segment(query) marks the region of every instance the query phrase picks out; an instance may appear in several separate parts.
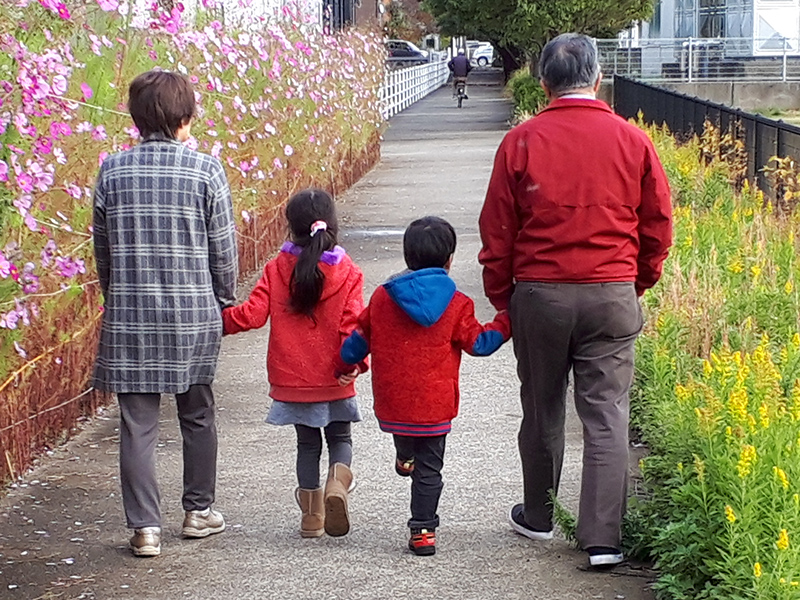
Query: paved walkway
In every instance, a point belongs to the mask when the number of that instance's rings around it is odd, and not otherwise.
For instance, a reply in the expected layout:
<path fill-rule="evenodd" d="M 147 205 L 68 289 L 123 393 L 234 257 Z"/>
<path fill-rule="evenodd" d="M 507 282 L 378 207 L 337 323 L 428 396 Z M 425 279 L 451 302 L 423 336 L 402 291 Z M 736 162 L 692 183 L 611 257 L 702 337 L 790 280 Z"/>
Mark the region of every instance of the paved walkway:
<path fill-rule="evenodd" d="M 393 453 L 390 437 L 378 430 L 371 408 L 369 375 L 358 382 L 365 421 L 354 428 L 355 459 L 353 467 L 360 484 L 351 499 L 353 530 L 347 538 L 303 540 L 298 535 L 299 511 L 294 504 L 294 432 L 262 423 L 268 407 L 264 374 L 266 329 L 225 339 L 216 389 L 219 407 L 220 453 L 217 507 L 224 512 L 230 528 L 224 534 L 197 541 L 180 540 L 180 436 L 172 402 L 164 402 L 159 451 L 159 468 L 165 524 L 162 557 L 136 560 L 128 553 L 117 478 L 117 411 L 112 408 L 92 421 L 76 438 L 46 458 L 0 502 L 0 598 L 194 599 L 423 599 L 650 599 L 646 579 L 582 572 L 586 557 L 558 539 L 550 543 L 534 543 L 511 533 L 506 523 L 507 510 L 521 497 L 521 477 L 515 437 L 521 416 L 511 344 L 489 359 L 465 358 L 462 368 L 462 412 L 448 441 L 437 556 L 418 558 L 405 551 L 410 484 L 393 473 Z M 342 198 L 343 243 L 365 271 L 367 295 L 389 275 L 403 268 L 400 235 L 414 217 L 435 213 L 449 219 L 458 231 L 459 245 L 452 273 L 460 288 L 475 299 L 482 319 L 493 315 L 481 292 L 477 220 L 495 151 L 507 127 L 509 109 L 495 76 L 476 75 L 463 109 L 458 111 L 445 88 L 393 119 L 386 136 L 382 164 Z M 572 414 L 561 498 L 575 509 L 580 475 L 580 428 Z"/>

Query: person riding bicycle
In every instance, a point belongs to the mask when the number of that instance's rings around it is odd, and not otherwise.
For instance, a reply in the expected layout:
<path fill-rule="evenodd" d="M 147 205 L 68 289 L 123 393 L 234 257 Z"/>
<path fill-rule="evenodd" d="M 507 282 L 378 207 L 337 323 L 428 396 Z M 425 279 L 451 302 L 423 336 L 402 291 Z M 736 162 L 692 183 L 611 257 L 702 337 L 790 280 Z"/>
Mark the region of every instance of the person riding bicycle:
<path fill-rule="evenodd" d="M 459 48 L 457 55 L 448 62 L 448 67 L 453 74 L 454 78 L 453 83 L 453 94 L 455 98 L 458 93 L 458 88 L 459 84 L 464 84 L 464 98 L 467 99 L 466 90 L 466 83 L 469 72 L 472 70 L 472 66 L 469 60 L 466 56 L 466 52 L 463 48 Z"/>

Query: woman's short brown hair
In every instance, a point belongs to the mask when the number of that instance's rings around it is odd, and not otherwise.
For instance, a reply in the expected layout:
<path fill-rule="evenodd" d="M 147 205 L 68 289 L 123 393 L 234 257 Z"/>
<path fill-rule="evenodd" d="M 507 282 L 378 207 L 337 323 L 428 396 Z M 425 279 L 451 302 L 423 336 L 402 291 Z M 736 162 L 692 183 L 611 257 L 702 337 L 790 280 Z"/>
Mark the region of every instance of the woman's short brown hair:
<path fill-rule="evenodd" d="M 164 134 L 167 138 L 174 139 L 176 131 L 195 115 L 195 97 L 191 82 L 184 76 L 173 72 L 158 70 L 151 70 L 136 77 L 130 85 L 128 107 L 130 114 L 142 137 L 146 138 L 155 133 Z"/>

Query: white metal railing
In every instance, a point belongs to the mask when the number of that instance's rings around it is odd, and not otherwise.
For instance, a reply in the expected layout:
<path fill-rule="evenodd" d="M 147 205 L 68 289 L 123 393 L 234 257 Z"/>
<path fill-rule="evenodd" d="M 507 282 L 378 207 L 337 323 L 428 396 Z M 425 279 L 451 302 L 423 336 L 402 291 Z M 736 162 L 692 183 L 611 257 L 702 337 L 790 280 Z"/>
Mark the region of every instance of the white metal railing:
<path fill-rule="evenodd" d="M 388 119 L 443 86 L 447 81 L 450 74 L 446 61 L 440 60 L 430 63 L 401 69 L 387 70 L 381 90 L 381 107 L 384 118 Z"/>
<path fill-rule="evenodd" d="M 625 75 L 630 77 L 653 82 L 744 81 L 800 81 L 800 38 L 773 37 L 768 39 L 748 38 L 683 38 L 631 40 L 627 39 L 597 40 L 599 59 L 604 73 Z"/>

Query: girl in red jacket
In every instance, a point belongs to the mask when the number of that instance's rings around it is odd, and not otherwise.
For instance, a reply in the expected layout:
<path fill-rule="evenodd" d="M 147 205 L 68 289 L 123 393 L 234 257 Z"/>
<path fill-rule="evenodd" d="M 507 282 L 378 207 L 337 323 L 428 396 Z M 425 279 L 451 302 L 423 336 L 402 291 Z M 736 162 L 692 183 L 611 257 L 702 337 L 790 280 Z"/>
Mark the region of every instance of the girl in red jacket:
<path fill-rule="evenodd" d="M 297 473 L 299 485 L 295 496 L 302 510 L 301 537 L 319 537 L 325 532 L 333 536 L 345 535 L 350 529 L 346 497 L 354 479 L 350 467 L 352 456 L 351 423 L 362 420 L 355 397 L 354 379 L 359 370 L 367 370 L 363 361 L 344 376 L 334 377 L 335 358 L 340 346 L 355 326 L 363 305 L 363 274 L 337 243 L 338 228 L 333 199 L 323 190 L 307 189 L 289 199 L 286 210 L 291 237 L 282 247 L 278 256 L 267 263 L 262 276 L 246 302 L 223 311 L 224 332 L 231 334 L 262 327 L 271 318 L 267 357 L 267 368 L 272 404 L 266 422 L 278 425 L 294 425 L 297 433 Z M 328 448 L 330 465 L 324 493 L 320 485 L 320 463 L 323 430 Z"/>

